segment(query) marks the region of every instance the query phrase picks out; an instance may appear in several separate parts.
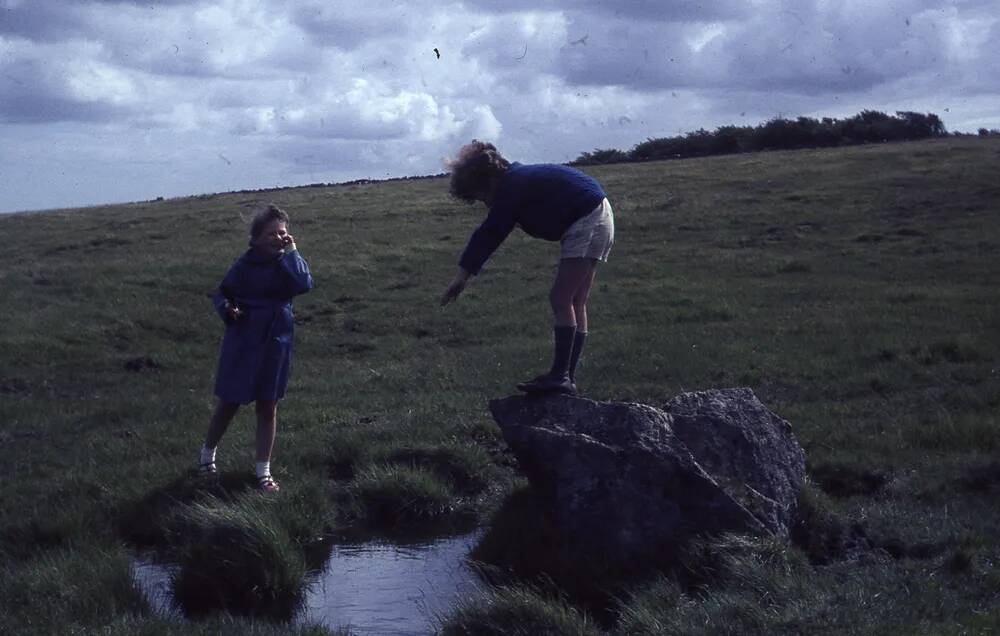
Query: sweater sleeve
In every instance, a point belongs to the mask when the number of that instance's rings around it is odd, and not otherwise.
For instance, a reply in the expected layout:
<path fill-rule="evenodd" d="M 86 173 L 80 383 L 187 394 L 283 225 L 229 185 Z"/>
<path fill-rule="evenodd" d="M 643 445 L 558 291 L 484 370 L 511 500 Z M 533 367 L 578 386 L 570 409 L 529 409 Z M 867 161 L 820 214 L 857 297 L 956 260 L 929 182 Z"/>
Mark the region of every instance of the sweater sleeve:
<path fill-rule="evenodd" d="M 465 270 L 472 274 L 478 274 L 483 265 L 493 253 L 512 231 L 516 225 L 516 220 L 512 212 L 507 207 L 497 207 L 492 209 L 482 224 L 473 232 L 465 249 L 459 259 L 459 265 Z"/>
<path fill-rule="evenodd" d="M 229 304 L 235 304 L 235 294 L 233 288 L 236 278 L 237 263 L 232 266 L 215 292 L 212 296 L 212 300 L 215 311 L 226 324 L 230 324 L 231 321 L 228 316 L 226 311 Z"/>
<path fill-rule="evenodd" d="M 284 254 L 280 260 L 281 266 L 289 276 L 290 284 L 290 290 L 293 295 L 303 294 L 311 290 L 314 284 L 308 265 L 296 249 Z"/>

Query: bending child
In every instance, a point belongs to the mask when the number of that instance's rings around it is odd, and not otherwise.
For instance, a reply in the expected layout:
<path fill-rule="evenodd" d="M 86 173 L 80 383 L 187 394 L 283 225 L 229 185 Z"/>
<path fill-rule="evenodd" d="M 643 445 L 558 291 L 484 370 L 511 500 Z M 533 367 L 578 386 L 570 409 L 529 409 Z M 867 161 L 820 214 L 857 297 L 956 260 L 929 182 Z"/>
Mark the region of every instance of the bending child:
<path fill-rule="evenodd" d="M 216 448 L 240 406 L 252 402 L 256 402 L 256 474 L 259 488 L 267 493 L 280 490 L 270 471 L 270 461 L 276 433 L 276 410 L 278 401 L 285 395 L 293 349 L 294 321 L 292 311 L 292 297 L 311 290 L 313 283 L 308 266 L 297 250 L 294 239 L 288 232 L 289 215 L 275 205 L 268 205 L 255 216 L 250 227 L 250 248 L 233 264 L 213 297 L 215 309 L 226 325 L 217 371 L 215 393 L 218 399 L 200 456 L 200 473 L 216 473 Z"/>
<path fill-rule="evenodd" d="M 554 318 L 554 355 L 549 372 L 516 386 L 520 390 L 531 393 L 552 392 L 576 394 L 576 368 L 588 334 L 587 301 L 599 262 L 606 261 L 614 240 L 614 221 L 611 207 L 600 184 L 589 176 L 573 168 L 552 164 L 524 165 L 507 161 L 492 144 L 475 140 L 460 149 L 457 159 L 451 162 L 450 193 L 469 204 L 481 200 L 488 208 L 487 217 L 471 236 L 460 258 L 458 271 L 440 299 L 443 306 L 456 299 L 470 280 L 517 225 L 531 236 L 561 243 L 561 254 L 557 274 L 549 295 Z"/>

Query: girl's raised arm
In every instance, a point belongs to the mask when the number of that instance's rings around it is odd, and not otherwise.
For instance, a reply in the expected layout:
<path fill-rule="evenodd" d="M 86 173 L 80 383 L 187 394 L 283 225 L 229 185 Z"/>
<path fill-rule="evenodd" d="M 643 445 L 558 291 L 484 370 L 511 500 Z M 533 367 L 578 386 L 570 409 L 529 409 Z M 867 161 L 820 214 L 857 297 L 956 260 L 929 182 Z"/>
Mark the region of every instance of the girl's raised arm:
<path fill-rule="evenodd" d="M 291 290 L 294 295 L 304 294 L 312 289 L 314 284 L 306 261 L 302 258 L 297 249 L 291 249 L 282 256 L 280 260 L 280 264 L 289 275 L 290 285 Z"/>

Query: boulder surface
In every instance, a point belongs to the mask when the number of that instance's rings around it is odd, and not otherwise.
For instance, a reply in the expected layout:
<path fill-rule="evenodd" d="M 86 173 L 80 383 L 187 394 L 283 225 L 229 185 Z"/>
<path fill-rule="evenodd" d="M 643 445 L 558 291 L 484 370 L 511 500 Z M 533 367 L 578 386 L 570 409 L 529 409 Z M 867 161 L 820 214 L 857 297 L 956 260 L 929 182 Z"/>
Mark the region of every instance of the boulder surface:
<path fill-rule="evenodd" d="M 602 402 L 571 396 L 514 396 L 490 401 L 490 409 L 533 488 L 551 499 L 557 528 L 567 539 L 586 550 L 597 550 L 605 559 L 630 560 L 660 554 L 695 536 L 725 532 L 772 534 L 787 540 L 797 497 L 805 475 L 805 457 L 787 422 L 768 410 L 748 388 L 685 393 L 657 406 L 636 403 Z"/>

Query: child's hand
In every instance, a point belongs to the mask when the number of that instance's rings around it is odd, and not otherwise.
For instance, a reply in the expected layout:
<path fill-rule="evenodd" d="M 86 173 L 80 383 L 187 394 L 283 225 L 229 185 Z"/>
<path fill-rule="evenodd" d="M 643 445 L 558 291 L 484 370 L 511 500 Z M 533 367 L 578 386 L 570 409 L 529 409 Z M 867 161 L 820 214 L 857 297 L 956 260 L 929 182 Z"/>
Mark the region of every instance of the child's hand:
<path fill-rule="evenodd" d="M 227 303 L 226 308 L 226 315 L 229 320 L 235 322 L 242 316 L 242 311 L 235 305 Z"/>
<path fill-rule="evenodd" d="M 297 249 L 294 240 L 293 236 L 290 234 L 285 234 L 282 238 L 283 249 L 285 253 L 292 251 Z"/>
<path fill-rule="evenodd" d="M 463 291 L 469 279 L 470 274 L 464 270 L 460 268 L 460 270 L 449 284 L 441 297 L 440 302 L 442 306 L 446 305 L 456 299 Z"/>

